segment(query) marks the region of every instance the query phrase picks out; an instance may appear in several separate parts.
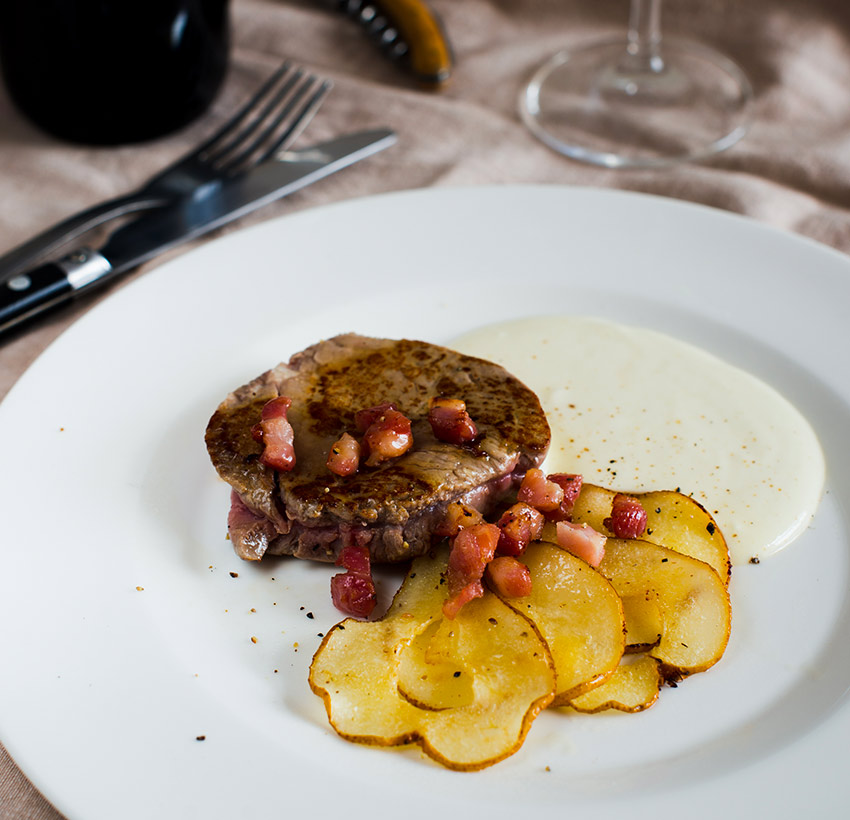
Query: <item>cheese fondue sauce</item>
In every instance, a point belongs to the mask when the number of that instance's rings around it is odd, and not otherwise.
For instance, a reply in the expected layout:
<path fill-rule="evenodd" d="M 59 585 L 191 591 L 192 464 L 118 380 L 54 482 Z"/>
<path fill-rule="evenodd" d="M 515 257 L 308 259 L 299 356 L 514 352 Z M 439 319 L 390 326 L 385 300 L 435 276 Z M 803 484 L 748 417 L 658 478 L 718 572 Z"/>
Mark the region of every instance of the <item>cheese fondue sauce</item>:
<path fill-rule="evenodd" d="M 587 482 L 629 492 L 677 488 L 698 500 L 715 517 L 727 541 L 733 565 L 769 555 L 790 543 L 809 524 L 822 494 L 825 476 L 824 458 L 816 435 L 801 414 L 770 386 L 706 352 L 657 332 L 584 317 L 548 317 L 515 321 L 483 328 L 449 342 L 450 348 L 497 362 L 526 383 L 539 397 L 552 429 L 552 442 L 544 467 L 547 472 L 581 473 Z"/>

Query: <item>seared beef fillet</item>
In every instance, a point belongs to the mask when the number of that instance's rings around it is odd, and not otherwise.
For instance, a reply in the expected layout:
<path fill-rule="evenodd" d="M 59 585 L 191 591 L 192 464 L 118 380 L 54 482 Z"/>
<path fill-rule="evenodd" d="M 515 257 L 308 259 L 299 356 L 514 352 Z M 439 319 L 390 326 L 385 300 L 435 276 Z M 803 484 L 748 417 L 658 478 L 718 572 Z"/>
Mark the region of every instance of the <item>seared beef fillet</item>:
<path fill-rule="evenodd" d="M 531 466 L 540 464 L 548 447 L 550 430 L 536 395 L 498 365 L 424 342 L 384 340 L 349 334 L 318 343 L 230 394 L 211 417 L 206 434 L 207 449 L 217 472 L 233 489 L 228 529 L 236 551 L 243 558 L 256 560 L 268 553 L 332 562 L 347 544 L 368 545 L 373 562 L 398 562 L 426 553 L 451 501 L 462 500 L 486 514 Z M 414 447 L 403 455 L 345 477 L 336 476 L 325 467 L 329 449 L 344 431 L 359 437 L 353 416 L 357 411 L 391 401 L 412 421 Z M 276 472 L 259 461 L 263 446 L 252 438 L 251 427 L 259 421 L 263 404 L 280 395 L 293 400 L 287 416 L 295 433 L 296 467 L 290 472 Z M 429 399 L 437 395 L 462 399 L 478 429 L 477 439 L 464 446 L 437 441 L 427 420 Z"/>

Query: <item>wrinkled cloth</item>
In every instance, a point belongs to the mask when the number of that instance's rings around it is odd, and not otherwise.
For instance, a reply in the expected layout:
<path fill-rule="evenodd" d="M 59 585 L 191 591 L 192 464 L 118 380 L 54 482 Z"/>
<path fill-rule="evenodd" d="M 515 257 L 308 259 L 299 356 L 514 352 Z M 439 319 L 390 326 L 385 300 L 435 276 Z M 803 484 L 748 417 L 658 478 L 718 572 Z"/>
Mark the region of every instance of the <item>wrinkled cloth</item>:
<path fill-rule="evenodd" d="M 75 211 L 131 189 L 214 131 L 285 57 L 334 80 L 335 88 L 306 134 L 318 140 L 359 128 L 390 126 L 398 132 L 400 142 L 391 149 L 219 231 L 215 236 L 284 214 L 362 196 L 401 189 L 503 183 L 545 183 L 619 188 L 667 196 L 729 210 L 850 253 L 850 5 L 840 0 L 665 0 L 663 32 L 695 39 L 728 55 L 746 71 L 755 90 L 754 120 L 746 138 L 731 149 L 706 160 L 658 170 L 608 170 L 565 159 L 536 140 L 521 122 L 516 109 L 519 92 L 537 66 L 558 49 L 625 32 L 628 10 L 627 0 L 431 0 L 452 40 L 456 64 L 452 83 L 437 92 L 423 90 L 375 47 L 356 24 L 321 0 L 232 0 L 233 45 L 231 66 L 223 89 L 206 115 L 178 133 L 147 144 L 112 148 L 90 148 L 66 144 L 42 134 L 21 117 L 0 89 L 0 253 Z M 93 298 L 79 302 L 0 345 L 0 397 L 59 334 L 97 302 L 162 261 L 191 249 L 191 244 L 151 262 Z M 0 820 L 57 820 L 62 817 L 31 784 L 0 745 Z"/>

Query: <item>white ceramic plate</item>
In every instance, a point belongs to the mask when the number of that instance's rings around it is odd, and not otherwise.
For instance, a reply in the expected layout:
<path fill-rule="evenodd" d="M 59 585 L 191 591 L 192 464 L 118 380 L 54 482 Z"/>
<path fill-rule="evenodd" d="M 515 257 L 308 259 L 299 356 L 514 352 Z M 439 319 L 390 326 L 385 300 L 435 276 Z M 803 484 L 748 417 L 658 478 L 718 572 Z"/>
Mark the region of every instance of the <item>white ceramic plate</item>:
<path fill-rule="evenodd" d="M 431 818 L 450 812 L 495 818 L 571 816 L 653 818 L 674 812 L 699 817 L 756 812 L 774 817 L 837 816 L 850 796 L 845 754 L 850 735 L 850 632 L 848 544 L 850 389 L 844 358 L 849 347 L 850 262 L 836 252 L 721 212 L 639 195 L 555 187 L 492 187 L 393 194 L 301 213 L 238 233 L 177 259 L 119 291 L 73 326 L 33 365 L 0 407 L 0 495 L 4 507 L 0 607 L 3 629 L 0 683 L 0 738 L 42 793 L 72 818 L 265 818 L 318 816 Z M 322 704 L 307 688 L 308 664 L 322 634 L 337 620 L 327 594 L 331 568 L 281 560 L 249 566 L 235 558 L 224 534 L 229 490 L 212 474 L 203 445 L 204 424 L 227 391 L 321 337 L 346 330 L 443 342 L 473 327 L 511 317 L 544 313 L 584 313 L 653 327 L 705 347 L 773 384 L 803 411 L 820 436 L 828 461 L 828 490 L 814 523 L 793 547 L 757 566 L 739 567 L 732 578 L 734 628 L 727 654 L 717 667 L 663 693 L 658 706 L 638 716 L 542 714 L 521 751 L 495 767 L 473 775 L 447 772 L 413 751 L 378 750 L 347 744 L 329 729 Z"/>

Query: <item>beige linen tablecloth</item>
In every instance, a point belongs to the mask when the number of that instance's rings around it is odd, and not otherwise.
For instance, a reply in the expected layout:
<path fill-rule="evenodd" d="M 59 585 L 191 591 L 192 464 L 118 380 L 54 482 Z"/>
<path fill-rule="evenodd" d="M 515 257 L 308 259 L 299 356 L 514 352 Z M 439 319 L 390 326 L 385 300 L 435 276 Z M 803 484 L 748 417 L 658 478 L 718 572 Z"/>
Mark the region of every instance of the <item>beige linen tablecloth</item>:
<path fill-rule="evenodd" d="M 319 0 L 233 0 L 233 62 L 224 88 L 209 114 L 183 132 L 147 145 L 109 149 L 69 146 L 42 135 L 21 118 L 0 91 L 0 251 L 7 250 L 58 219 L 99 200 L 128 190 L 208 134 L 286 56 L 335 80 L 335 90 L 310 128 L 311 137 L 322 138 L 356 128 L 390 125 L 400 136 L 397 147 L 270 207 L 227 229 L 233 230 L 286 213 L 371 194 L 400 189 L 492 183 L 554 183 L 622 188 L 674 197 L 734 211 L 850 252 L 850 5 L 840 0 L 665 0 L 664 31 L 696 38 L 725 52 L 745 68 L 756 90 L 755 119 L 747 138 L 731 150 L 708 161 L 660 170 L 612 171 L 580 165 L 559 156 L 535 140 L 518 120 L 517 99 L 522 83 L 543 59 L 561 48 L 625 29 L 627 0 L 432 0 L 450 34 L 456 57 L 454 81 L 440 93 L 425 92 L 381 56 L 357 26 Z M 91 300 L 79 303 L 0 346 L 0 399 L 48 344 L 92 305 Z M 0 745 L 0 819 L 57 820 L 61 815 L 35 790 Z M 139 277 L 161 259 L 132 274 Z M 104 299 L 123 281 L 99 296 Z"/>

